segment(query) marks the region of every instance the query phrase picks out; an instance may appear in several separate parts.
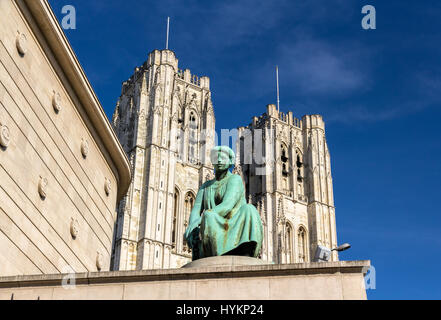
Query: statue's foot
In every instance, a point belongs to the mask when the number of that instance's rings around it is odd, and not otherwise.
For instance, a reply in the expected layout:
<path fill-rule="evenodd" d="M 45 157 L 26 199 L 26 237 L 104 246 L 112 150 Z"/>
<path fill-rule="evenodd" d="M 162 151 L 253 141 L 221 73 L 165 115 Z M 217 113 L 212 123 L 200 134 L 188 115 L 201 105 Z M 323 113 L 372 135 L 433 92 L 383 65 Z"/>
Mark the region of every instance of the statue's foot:
<path fill-rule="evenodd" d="M 256 245 L 256 243 L 251 241 L 252 242 L 247 242 L 242 244 L 234 249 L 224 254 L 225 255 L 245 256 L 248 257 L 254 257 L 254 253 Z"/>

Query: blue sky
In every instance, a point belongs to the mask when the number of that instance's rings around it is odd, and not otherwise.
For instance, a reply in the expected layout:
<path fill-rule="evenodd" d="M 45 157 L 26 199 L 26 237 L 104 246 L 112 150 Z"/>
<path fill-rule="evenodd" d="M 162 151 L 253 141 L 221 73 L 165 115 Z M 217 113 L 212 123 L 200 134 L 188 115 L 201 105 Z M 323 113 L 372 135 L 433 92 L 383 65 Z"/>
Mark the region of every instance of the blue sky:
<path fill-rule="evenodd" d="M 175 50 L 181 69 L 190 68 L 193 74 L 210 76 L 217 130 L 249 124 L 252 116 L 264 113 L 266 104 L 275 102 L 275 64 L 280 66 L 281 111 L 292 110 L 296 116 L 319 113 L 325 118 L 333 170 L 338 242 L 351 242 L 352 248 L 339 256 L 345 260 L 370 259 L 376 270 L 376 290 L 368 290 L 369 299 L 441 299 L 441 276 L 438 269 L 441 264 L 441 213 L 439 201 L 441 197 L 441 63 L 441 1 L 382 1 L 312 0 L 262 1 L 254 0 L 228 1 L 50 0 L 57 17 L 62 20 L 61 7 L 74 4 L 77 12 L 77 29 L 65 31 L 109 118 L 121 91 L 121 83 L 133 73 L 133 69 L 145 61 L 150 50 L 165 48 L 166 18 L 171 17 L 170 49 Z M 377 30 L 362 30 L 361 25 L 361 8 L 368 4 L 376 6 Z"/>

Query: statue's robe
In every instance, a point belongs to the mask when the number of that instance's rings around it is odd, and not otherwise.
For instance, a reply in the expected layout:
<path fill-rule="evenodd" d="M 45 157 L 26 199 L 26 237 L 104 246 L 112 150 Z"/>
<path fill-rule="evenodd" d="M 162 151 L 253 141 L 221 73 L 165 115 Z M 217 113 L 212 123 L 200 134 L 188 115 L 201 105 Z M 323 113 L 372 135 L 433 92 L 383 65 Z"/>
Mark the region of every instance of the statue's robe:
<path fill-rule="evenodd" d="M 263 228 L 260 216 L 256 209 L 253 205 L 246 203 L 243 181 L 239 175 L 229 173 L 221 181 L 211 180 L 203 184 L 199 190 L 190 217 L 189 225 L 185 234 L 186 239 L 200 239 L 188 244 L 193 250 L 193 260 L 205 257 L 225 255 L 245 255 L 253 257 L 258 257 L 261 249 L 263 237 Z"/>

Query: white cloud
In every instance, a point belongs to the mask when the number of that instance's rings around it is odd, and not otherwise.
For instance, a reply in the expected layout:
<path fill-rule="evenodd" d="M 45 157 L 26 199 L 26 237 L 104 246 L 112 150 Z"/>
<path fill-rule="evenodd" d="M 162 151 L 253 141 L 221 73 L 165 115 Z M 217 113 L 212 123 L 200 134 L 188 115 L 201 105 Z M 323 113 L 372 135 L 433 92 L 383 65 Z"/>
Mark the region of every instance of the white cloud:
<path fill-rule="evenodd" d="M 332 96 L 344 94 L 369 86 L 370 81 L 368 72 L 363 67 L 360 60 L 359 50 L 354 50 L 349 47 L 345 47 L 331 46 L 325 42 L 311 39 L 302 39 L 289 44 L 282 45 L 279 50 L 278 59 L 285 79 L 295 90 L 299 90 L 299 94 L 316 95 L 332 95 Z"/>

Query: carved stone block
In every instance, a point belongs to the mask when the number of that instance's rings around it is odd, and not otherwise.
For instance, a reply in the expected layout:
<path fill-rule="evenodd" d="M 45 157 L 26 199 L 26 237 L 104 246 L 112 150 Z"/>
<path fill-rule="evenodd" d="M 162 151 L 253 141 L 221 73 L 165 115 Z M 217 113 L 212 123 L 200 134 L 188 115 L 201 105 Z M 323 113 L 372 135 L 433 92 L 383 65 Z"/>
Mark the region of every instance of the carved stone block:
<path fill-rule="evenodd" d="M 101 271 L 103 267 L 104 263 L 103 259 L 103 255 L 99 252 L 97 252 L 96 261 L 96 266 L 98 271 Z"/>
<path fill-rule="evenodd" d="M 18 31 L 18 34 L 16 38 L 16 46 L 18 51 L 21 56 L 24 56 L 27 52 L 28 49 L 27 44 L 27 40 L 26 35 Z"/>
<path fill-rule="evenodd" d="M 40 179 L 38 185 L 38 191 L 42 199 L 45 199 L 47 195 L 47 191 L 48 181 L 47 179 L 40 176 Z"/>
<path fill-rule="evenodd" d="M 61 109 L 62 105 L 61 96 L 60 94 L 54 91 L 53 97 L 52 99 L 52 103 L 54 110 L 58 113 Z"/>
<path fill-rule="evenodd" d="M 87 140 L 83 139 L 82 138 L 81 147 L 81 151 L 83 158 L 86 158 L 89 152 L 89 144 Z"/>
<path fill-rule="evenodd" d="M 73 239 L 76 239 L 79 233 L 79 224 L 77 220 L 73 218 L 71 218 L 70 231 L 71 235 Z"/>
<path fill-rule="evenodd" d="M 109 195 L 111 191 L 111 182 L 107 177 L 105 180 L 104 189 L 107 196 L 109 196 Z"/>
<path fill-rule="evenodd" d="M 6 148 L 9 146 L 10 140 L 10 135 L 9 128 L 5 125 L 1 123 L 0 124 L 0 145 L 5 148 Z"/>

